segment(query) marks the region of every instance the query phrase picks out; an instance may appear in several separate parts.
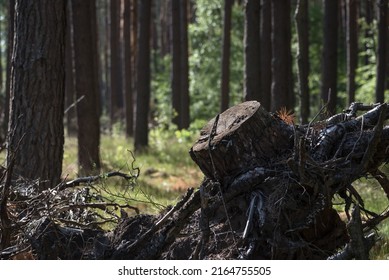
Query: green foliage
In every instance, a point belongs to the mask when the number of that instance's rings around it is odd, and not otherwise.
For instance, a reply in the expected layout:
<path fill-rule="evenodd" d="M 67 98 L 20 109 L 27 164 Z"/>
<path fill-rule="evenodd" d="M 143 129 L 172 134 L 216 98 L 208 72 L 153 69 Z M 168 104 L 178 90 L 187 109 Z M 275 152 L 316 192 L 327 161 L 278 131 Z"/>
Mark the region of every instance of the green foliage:
<path fill-rule="evenodd" d="M 189 28 L 191 52 L 190 61 L 190 81 L 191 103 L 191 113 L 193 119 L 209 119 L 218 113 L 220 101 L 221 67 L 221 63 L 223 19 L 223 1 L 219 0 L 205 1 L 207 0 L 198 0 L 196 3 L 196 19 L 194 23 L 190 24 Z M 231 105 L 235 104 L 242 101 L 243 83 L 243 14 L 241 6 L 234 5 L 232 15 L 231 46 L 230 91 Z"/>
<path fill-rule="evenodd" d="M 321 72 L 321 59 L 322 55 L 323 35 L 322 21 L 323 17 L 323 13 L 322 4 L 317 1 L 309 1 L 309 8 L 310 6 L 309 15 L 309 54 L 310 70 L 309 81 L 309 85 L 311 105 L 311 114 L 314 115 L 319 111 L 320 101 Z"/>
<path fill-rule="evenodd" d="M 356 79 L 357 86 L 356 93 L 356 100 L 359 102 L 368 103 L 366 104 L 374 103 L 375 98 L 376 72 L 376 55 L 375 51 L 376 47 L 376 39 L 374 34 L 377 34 L 376 21 L 374 21 L 370 24 L 368 24 L 363 20 L 359 20 L 359 31 L 361 36 L 359 36 L 359 45 L 361 48 L 359 55 L 359 66 L 357 70 Z"/>

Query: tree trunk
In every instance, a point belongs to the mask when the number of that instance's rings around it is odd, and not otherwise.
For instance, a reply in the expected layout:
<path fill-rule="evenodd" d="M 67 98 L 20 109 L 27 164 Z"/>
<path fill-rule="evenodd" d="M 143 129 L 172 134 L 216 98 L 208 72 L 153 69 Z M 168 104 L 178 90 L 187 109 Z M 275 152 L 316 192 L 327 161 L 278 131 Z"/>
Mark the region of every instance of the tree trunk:
<path fill-rule="evenodd" d="M 233 0 L 224 0 L 224 14 L 223 33 L 222 56 L 222 66 L 221 89 L 221 112 L 227 110 L 229 106 L 229 93 L 230 71 L 230 60 L 231 38 L 231 19 Z"/>
<path fill-rule="evenodd" d="M 347 87 L 348 103 L 351 104 L 355 99 L 356 82 L 355 79 L 356 72 L 358 60 L 358 23 L 357 14 L 358 0 L 347 0 L 346 7 L 346 18 L 347 22 L 346 31 L 346 39 L 347 61 Z"/>
<path fill-rule="evenodd" d="M 298 73 L 298 77 L 300 93 L 300 122 L 303 124 L 307 123 L 310 113 L 309 79 L 309 40 L 308 7 L 308 0 L 299 0 L 297 6 L 295 16 L 296 26 L 298 38 L 298 51 L 297 55 Z"/>
<path fill-rule="evenodd" d="M 7 60 L 6 72 L 5 91 L 5 95 L 4 118 L 3 129 L 6 135 L 7 133 L 9 124 L 10 114 L 10 103 L 11 81 L 11 77 L 12 57 L 14 45 L 14 28 L 15 6 L 15 0 L 9 0 L 9 18 L 8 23 L 7 46 Z"/>
<path fill-rule="evenodd" d="M 1 44 L 0 45 L 0 95 L 3 96 L 3 87 L 4 89 L 3 82 L 3 50 Z M 6 101 L 5 98 L 1 98 L 0 103 L 1 108 L 0 109 L 0 119 L 4 119 L 3 118 L 5 114 L 4 110 L 4 106 Z M 0 132 L 0 143 L 3 143 L 5 140 L 6 131 L 7 130 L 3 129 L 3 123 L 1 123 Z M 2 23 L 0 20 L 0 34 L 2 34 Z"/>
<path fill-rule="evenodd" d="M 133 105 L 134 110 L 133 117 L 134 121 L 134 125 L 133 129 L 135 134 L 136 111 L 135 113 L 135 111 L 137 94 L 137 59 L 138 31 L 138 1 L 136 0 L 131 0 L 131 39 L 132 47 L 131 45 L 132 55 L 132 79 L 133 83 L 132 84 L 133 97 L 134 107 Z"/>
<path fill-rule="evenodd" d="M 244 77 L 244 98 L 247 102 L 247 100 L 255 100 L 260 101 L 261 97 L 260 88 L 260 19 L 260 2 L 257 0 L 245 0 L 244 3 L 245 18 L 244 39 L 244 62 L 245 66 Z"/>
<path fill-rule="evenodd" d="M 135 132 L 135 150 L 141 150 L 148 146 L 148 120 L 150 96 L 150 32 L 151 0 L 143 0 L 139 2 L 139 28 L 138 37 L 137 60 L 137 92 L 136 109 Z"/>
<path fill-rule="evenodd" d="M 389 72 L 389 51 L 386 51 L 386 72 Z M 389 75 L 386 75 L 386 90 L 389 90 Z M 387 30 L 386 45 L 388 48 L 389 44 L 389 28 Z M 387 14 L 387 26 L 389 26 L 389 17 Z M 388 12 L 389 14 L 389 11 Z"/>
<path fill-rule="evenodd" d="M 65 71 L 65 111 L 67 123 L 67 132 L 69 136 L 75 136 L 77 132 L 77 127 L 76 106 L 77 108 L 76 99 L 75 80 L 74 69 L 73 32 L 72 12 L 71 1 L 69 0 L 67 2 L 67 19 L 66 36 Z"/>
<path fill-rule="evenodd" d="M 271 30 L 272 21 L 271 16 L 271 0 L 262 0 L 262 4 L 260 12 L 260 49 L 261 47 L 260 56 L 260 67 L 259 71 L 260 75 L 260 87 L 261 97 L 260 101 L 262 106 L 269 112 L 271 108 L 271 86 L 272 80 L 271 67 L 272 53 Z"/>
<path fill-rule="evenodd" d="M 100 133 L 99 118 L 97 109 L 98 91 L 98 83 L 95 78 L 95 57 L 93 51 L 95 42 L 94 38 L 91 18 L 93 17 L 91 13 L 95 12 L 92 1 L 76 0 L 72 0 L 73 13 L 74 39 L 75 69 L 75 83 L 77 98 L 80 100 L 77 105 L 78 141 L 78 161 L 80 173 L 84 174 L 98 172 L 100 168 L 99 145 L 100 147 Z"/>
<path fill-rule="evenodd" d="M 108 1 L 103 1 L 104 5 L 104 11 L 105 9 L 104 18 L 105 38 L 104 43 L 105 41 L 104 47 L 105 69 L 105 97 L 106 109 L 107 115 L 111 116 L 111 78 L 110 73 L 111 75 L 110 46 L 110 2 Z"/>
<path fill-rule="evenodd" d="M 189 85 L 189 65 L 188 42 L 188 0 L 181 0 L 180 5 L 180 23 L 181 55 L 181 84 L 180 82 L 181 88 L 181 128 L 188 129 L 190 124 L 190 108 Z"/>
<path fill-rule="evenodd" d="M 96 104 L 97 116 L 98 120 L 100 118 L 102 109 L 100 100 L 101 100 L 101 86 L 99 77 L 102 69 L 101 70 L 102 66 L 100 62 L 98 49 L 99 43 L 98 25 L 97 18 L 97 11 L 96 0 L 88 0 L 91 1 L 91 17 L 91 24 L 92 46 L 91 50 L 93 57 L 93 78 L 97 88 L 96 95 L 97 93 L 95 104 Z"/>
<path fill-rule="evenodd" d="M 64 92 L 65 74 L 64 70 L 66 22 L 66 0 L 42 0 L 38 1 L 18 0 L 15 7 L 15 37 L 11 75 L 11 90 L 10 133 L 7 161 L 9 163 L 14 160 L 14 174 L 30 179 L 41 179 L 40 190 L 55 186 L 60 180 L 62 166 L 64 135 L 63 121 L 64 111 Z"/>
<path fill-rule="evenodd" d="M 133 134 L 133 111 L 134 113 L 133 106 L 132 79 L 132 60 L 131 37 L 131 0 L 124 0 L 123 29 L 124 56 L 124 87 L 125 101 L 126 123 L 126 136 L 130 138 Z"/>
<path fill-rule="evenodd" d="M 171 25 L 172 31 L 172 39 L 171 43 L 172 53 L 172 79 L 171 83 L 172 93 L 172 107 L 173 111 L 172 122 L 177 125 L 178 129 L 180 129 L 182 124 L 181 123 L 182 114 L 181 109 L 181 61 L 182 58 L 181 53 L 180 25 L 180 0 L 171 0 L 172 16 L 172 21 Z"/>
<path fill-rule="evenodd" d="M 0 45 L 0 93 L 2 93 L 3 89 L 3 51 L 1 43 Z M 0 34 L 2 34 L 3 33 L 2 28 L 2 23 L 0 20 Z M 3 112 L 2 111 L 4 107 L 2 105 L 2 109 L 0 109 L 0 118 Z"/>
<path fill-rule="evenodd" d="M 170 10 L 171 4 L 170 0 L 164 0 L 166 1 L 161 1 L 161 13 L 159 16 L 161 32 L 161 56 L 163 57 L 166 55 L 171 53 L 170 47 L 171 37 L 171 27 L 170 29 L 171 21 L 171 8 Z"/>
<path fill-rule="evenodd" d="M 323 0 L 324 6 L 324 28 L 323 30 L 324 38 L 322 56 L 322 74 L 321 97 L 322 101 L 326 104 L 328 103 L 327 108 L 328 112 L 332 114 L 336 111 L 337 97 L 337 60 L 338 38 L 338 8 L 339 4 L 337 0 Z"/>
<path fill-rule="evenodd" d="M 375 91 L 376 98 L 376 102 L 384 102 L 385 98 L 385 85 L 387 72 L 386 65 L 386 59 L 387 45 L 386 47 L 388 32 L 387 20 L 388 6 L 388 0 L 377 0 L 378 12 L 378 36 L 377 53 L 376 84 L 376 93 Z"/>
<path fill-rule="evenodd" d="M 283 0 L 285 1 L 273 1 L 272 4 L 272 80 L 272 96 L 271 105 L 272 111 L 277 111 L 283 108 L 290 110 L 294 109 L 293 99 L 294 99 L 293 95 L 291 55 L 290 16 L 290 1 Z M 280 34 L 284 34 L 281 37 Z"/>
<path fill-rule="evenodd" d="M 115 123 L 121 119 L 122 113 L 121 113 L 123 101 L 121 99 L 123 98 L 122 89 L 121 57 L 120 38 L 120 1 L 116 0 L 111 0 L 110 13 L 111 24 L 110 31 L 110 38 L 111 60 L 111 74 L 110 78 L 111 84 L 111 125 L 115 124 Z"/>

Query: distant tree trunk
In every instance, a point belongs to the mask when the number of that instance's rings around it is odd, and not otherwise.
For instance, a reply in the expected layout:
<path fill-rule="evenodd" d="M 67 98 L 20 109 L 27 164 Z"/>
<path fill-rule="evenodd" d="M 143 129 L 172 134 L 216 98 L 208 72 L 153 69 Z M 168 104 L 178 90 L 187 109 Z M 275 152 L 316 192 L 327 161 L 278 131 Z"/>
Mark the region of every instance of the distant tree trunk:
<path fill-rule="evenodd" d="M 282 108 L 289 109 L 293 109 L 292 87 L 291 68 L 291 46 L 290 27 L 291 29 L 290 20 L 290 1 L 286 0 L 272 1 L 272 81 L 272 99 L 271 101 L 272 111 L 276 111 Z"/>
<path fill-rule="evenodd" d="M 172 30 L 172 39 L 171 43 L 172 49 L 172 73 L 171 77 L 172 79 L 171 83 L 172 93 L 172 101 L 173 115 L 172 120 L 175 125 L 180 129 L 182 124 L 181 123 L 182 114 L 181 107 L 181 73 L 181 61 L 182 57 L 181 55 L 180 20 L 180 0 L 171 0 L 172 16 L 172 22 L 171 26 Z"/>
<path fill-rule="evenodd" d="M 296 9 L 295 17 L 297 33 L 298 37 L 298 51 L 297 56 L 298 72 L 298 76 L 300 96 L 300 120 L 303 125 L 308 122 L 310 111 L 309 81 L 309 71 L 310 67 L 309 62 L 309 37 L 308 4 L 308 0 L 299 0 Z"/>
<path fill-rule="evenodd" d="M 92 2 L 91 3 L 90 10 L 91 8 L 91 27 L 92 43 L 92 47 L 91 51 L 93 56 L 93 71 L 94 69 L 93 76 L 97 89 L 96 105 L 97 115 L 98 119 L 100 117 L 102 108 L 101 109 L 100 94 L 101 90 L 100 85 L 100 81 L 99 76 L 101 71 L 101 67 L 99 57 L 98 45 L 99 45 L 98 27 L 97 18 L 97 12 L 96 1 L 98 0 L 88 0 Z"/>
<path fill-rule="evenodd" d="M 3 62 L 2 64 L 3 58 L 3 52 L 1 44 L 0 45 L 0 96 L 2 96 L 3 88 Z M 6 102 L 5 99 L 1 98 L 0 103 L 0 118 L 1 120 L 4 114 L 4 103 Z M 0 143 L 1 143 L 5 140 L 6 130 L 2 129 L 4 127 L 1 127 L 0 132 Z M 0 35 L 2 32 L 2 23 L 0 20 Z"/>
<path fill-rule="evenodd" d="M 190 122 L 190 109 L 189 86 L 189 67 L 188 62 L 189 64 L 188 43 L 188 0 L 181 0 L 180 5 L 180 23 L 181 55 L 181 115 L 181 128 L 185 129 L 189 128 Z"/>
<path fill-rule="evenodd" d="M 377 0 L 378 12 L 378 36 L 377 57 L 376 80 L 376 102 L 381 102 L 381 103 L 385 101 L 385 95 L 384 97 L 385 89 L 385 85 L 387 72 L 386 65 L 386 52 L 387 52 L 386 48 L 388 32 L 387 20 L 388 6 L 388 0 Z"/>
<path fill-rule="evenodd" d="M 60 180 L 62 167 L 64 136 L 63 118 L 64 114 L 64 96 L 65 74 L 64 70 L 66 22 L 66 1 L 62 0 L 17 0 L 15 8 L 15 32 L 11 76 L 11 94 L 12 98 L 10 116 L 10 125 L 9 146 L 7 152 L 7 164 L 14 160 L 14 174 L 30 179 L 41 179 L 40 190 L 55 186 Z"/>
<path fill-rule="evenodd" d="M 323 0 L 324 8 L 324 27 L 323 31 L 324 37 L 322 57 L 322 73 L 321 98 L 324 103 L 328 103 L 327 109 L 330 115 L 336 112 L 337 96 L 337 58 L 338 36 L 338 6 L 339 4 L 337 0 Z"/>
<path fill-rule="evenodd" d="M 132 60 L 131 37 L 131 0 L 124 0 L 123 23 L 123 27 L 124 59 L 124 82 L 125 108 L 126 132 L 126 136 L 129 137 L 133 135 L 133 111 L 132 84 Z"/>
<path fill-rule="evenodd" d="M 11 78 L 12 56 L 14 44 L 14 27 L 15 5 L 15 0 L 9 0 L 8 26 L 7 43 L 7 61 L 6 72 L 5 93 L 4 116 L 4 122 L 2 127 L 6 135 L 8 129 L 10 112 L 10 106 Z"/>
<path fill-rule="evenodd" d="M 85 174 L 98 171 L 100 167 L 99 149 L 100 141 L 100 129 L 97 109 L 98 91 L 98 83 L 95 77 L 95 58 L 93 50 L 95 44 L 92 25 L 92 21 L 93 1 L 77 0 L 72 0 L 73 14 L 74 38 L 75 72 L 75 83 L 77 98 L 84 97 L 77 105 L 78 139 L 78 159 L 79 169 L 82 174 Z"/>
<path fill-rule="evenodd" d="M 133 101 L 134 105 L 133 106 L 134 111 L 133 116 L 133 121 L 134 123 L 133 128 L 134 134 L 135 132 L 135 123 L 136 115 L 135 111 L 137 94 L 137 56 L 138 24 L 138 1 L 136 0 L 130 0 L 131 2 L 131 35 L 132 67 L 132 83 Z"/>
<path fill-rule="evenodd" d="M 3 55 L 2 44 L 0 44 L 0 93 L 2 92 L 3 88 L 3 62 L 2 64 L 3 59 Z M 0 34 L 2 34 L 2 23 L 0 20 Z M 0 110 L 0 116 L 1 116 L 3 108 L 3 106 Z"/>
<path fill-rule="evenodd" d="M 107 68 L 106 57 L 106 44 L 108 43 L 106 39 L 106 33 L 105 20 L 106 16 L 105 1 L 100 0 L 96 0 L 96 24 L 98 41 L 97 45 L 98 53 L 97 57 L 98 65 L 98 74 L 99 96 L 99 118 L 107 111 L 107 98 L 106 75 Z"/>
<path fill-rule="evenodd" d="M 224 0 L 224 16 L 223 33 L 222 66 L 221 89 L 221 112 L 227 110 L 229 106 L 229 93 L 230 71 L 230 60 L 231 38 L 231 21 L 232 7 L 234 0 Z"/>
<path fill-rule="evenodd" d="M 260 55 L 260 67 L 259 71 L 260 75 L 260 90 L 261 98 L 260 102 L 263 107 L 269 112 L 271 108 L 271 85 L 272 81 L 271 68 L 272 53 L 271 30 L 271 0 L 261 0 L 262 4 L 260 12 L 260 44 L 261 48 Z"/>
<path fill-rule="evenodd" d="M 67 21 L 66 32 L 65 61 L 65 103 L 67 126 L 67 132 L 69 136 L 74 136 L 77 132 L 77 127 L 76 110 L 77 104 L 74 104 L 76 100 L 76 96 L 74 76 L 74 63 L 73 40 L 73 31 L 72 12 L 71 1 L 67 0 L 67 10 L 66 17 Z"/>
<path fill-rule="evenodd" d="M 246 101 L 250 100 L 254 100 L 261 101 L 260 86 L 260 2 L 257 0 L 245 0 L 244 3 L 245 18 L 244 37 L 244 62 L 245 66 L 244 77 L 244 98 Z"/>
<path fill-rule="evenodd" d="M 358 61 L 358 23 L 357 14 L 358 0 L 346 0 L 346 18 L 347 22 L 346 29 L 346 40 L 347 62 L 347 89 L 348 101 L 350 105 L 355 99 L 355 95 L 356 85 L 355 78 Z"/>
<path fill-rule="evenodd" d="M 0 143 L 6 142 L 5 141 L 5 140 L 7 132 L 6 127 L 6 123 L 4 122 L 5 112 L 5 104 L 7 101 L 3 97 L 2 92 L 3 94 L 3 88 L 5 89 L 4 81 L 3 76 L 4 67 L 3 66 L 3 61 L 7 61 L 7 56 L 5 53 L 5 60 L 3 60 L 3 49 L 1 43 L 0 45 L 0 94 L 1 98 L 0 103 L 0 121 L 2 118 L 3 122 L 0 123 Z M 2 34 L 2 23 L 0 20 L 0 34 Z"/>
<path fill-rule="evenodd" d="M 171 19 L 171 8 L 170 10 L 171 5 L 170 0 L 164 0 L 166 1 L 161 1 L 161 12 L 159 16 L 161 32 L 161 36 L 160 40 L 161 40 L 160 48 L 161 52 L 161 56 L 164 57 L 166 55 L 171 53 L 170 49 L 171 27 L 170 29 Z"/>
<path fill-rule="evenodd" d="M 120 1 L 116 0 L 111 0 L 110 12 L 111 26 L 110 30 L 111 54 L 111 118 L 111 125 L 115 123 L 120 119 L 122 107 L 122 90 L 121 61 L 120 34 Z"/>
<path fill-rule="evenodd" d="M 151 58 L 153 70 L 152 68 L 151 72 L 159 73 L 160 62 L 159 58 L 160 56 L 159 43 L 158 45 L 159 39 L 159 33 L 160 35 L 157 19 L 157 15 L 159 15 L 159 11 L 158 10 L 160 2 L 158 1 L 152 1 L 151 22 L 151 48 L 152 52 L 151 53 L 153 57 Z"/>
<path fill-rule="evenodd" d="M 171 27 L 170 29 L 171 21 L 171 15 L 172 15 L 170 7 L 171 7 L 171 1 L 173 0 L 164 0 L 166 1 L 161 1 L 161 12 L 159 16 L 161 27 L 160 25 L 161 31 L 161 56 L 164 56 L 171 53 L 170 45 L 171 37 Z"/>
<path fill-rule="evenodd" d="M 137 58 L 137 94 L 136 107 L 135 130 L 135 150 L 141 150 L 148 146 L 148 120 L 150 96 L 150 31 L 151 9 L 151 0 L 143 0 L 139 2 L 139 30 L 138 35 Z"/>
<path fill-rule="evenodd" d="M 386 72 L 388 72 L 389 70 L 389 51 L 386 51 Z M 389 47 L 389 28 L 387 30 L 386 45 L 387 43 L 386 47 Z M 386 78 L 386 89 L 389 90 L 389 76 L 387 73 Z M 387 26 L 389 27 L 389 15 L 387 15 Z"/>
<path fill-rule="evenodd" d="M 111 116 L 111 99 L 110 101 L 111 93 L 111 78 L 110 73 L 111 75 L 110 46 L 110 5 L 109 1 L 103 1 L 105 10 L 104 16 L 105 36 L 105 40 L 102 40 L 105 42 L 104 46 L 105 68 L 105 94 L 104 98 L 106 103 L 106 111 L 109 116 Z"/>

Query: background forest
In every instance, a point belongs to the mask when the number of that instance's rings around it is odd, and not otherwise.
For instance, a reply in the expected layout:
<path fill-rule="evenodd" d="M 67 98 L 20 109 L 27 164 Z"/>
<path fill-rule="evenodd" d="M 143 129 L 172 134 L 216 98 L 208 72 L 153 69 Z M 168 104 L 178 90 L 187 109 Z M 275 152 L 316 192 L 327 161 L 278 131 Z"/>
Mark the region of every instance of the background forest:
<path fill-rule="evenodd" d="M 15 171 L 24 178 L 49 180 L 49 185 L 42 185 L 43 189 L 56 184 L 62 179 L 112 170 L 124 170 L 133 168 L 133 150 L 136 158 L 135 164 L 142 172 L 143 196 L 158 201 L 151 204 L 159 209 L 173 200 L 190 185 L 195 186 L 200 182 L 202 175 L 187 153 L 204 124 L 218 113 L 245 100 L 258 100 L 266 110 L 291 117 L 295 124 L 307 124 L 320 112 L 323 118 L 346 109 L 353 102 L 372 103 L 389 101 L 389 31 L 388 0 L 128 0 L 76 0 L 30 1 L 0 0 L 0 130 L 1 158 L 10 160 L 12 153 L 5 151 L 7 146 L 20 151 L 15 159 Z M 49 112 L 38 118 L 58 130 L 58 151 L 50 153 L 39 152 L 52 143 L 30 138 L 18 130 L 24 123 L 18 112 Z M 34 79 L 42 79 L 33 62 L 45 56 L 46 47 L 63 58 L 47 69 L 63 69 L 59 76 L 43 78 L 45 86 L 35 87 Z M 370 181 L 360 183 L 378 213 L 386 203 L 385 199 Z M 388 256 L 389 226 L 384 225 L 382 248 L 377 250 L 380 259 Z M 41 19 L 53 13 L 62 24 L 42 29 Z M 46 15 L 32 19 L 27 11 L 46 7 L 50 6 Z M 29 35 L 42 32 L 42 49 Z M 39 105 L 25 101 L 27 94 L 31 99 L 57 103 Z M 30 82 L 23 78 L 31 67 Z M 19 145 L 20 138 L 32 145 Z M 44 132 L 46 128 L 37 121 L 37 126 Z M 50 108 L 57 108 L 58 114 L 50 112 Z M 48 93 L 42 94 L 42 88 L 48 89 Z"/>

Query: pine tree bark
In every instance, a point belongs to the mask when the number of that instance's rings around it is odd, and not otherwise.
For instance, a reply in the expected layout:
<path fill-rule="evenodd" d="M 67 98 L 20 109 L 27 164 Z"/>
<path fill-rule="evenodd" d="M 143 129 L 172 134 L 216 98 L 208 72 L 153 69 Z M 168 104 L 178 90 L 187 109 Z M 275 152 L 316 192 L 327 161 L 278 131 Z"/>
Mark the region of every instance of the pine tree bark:
<path fill-rule="evenodd" d="M 131 37 L 131 0 L 124 0 L 123 23 L 123 27 L 124 61 L 125 66 L 124 69 L 124 84 L 125 104 L 126 136 L 130 138 L 133 134 L 133 111 L 134 113 L 133 106 L 132 81 L 132 60 Z"/>
<path fill-rule="evenodd" d="M 138 41 L 137 52 L 137 93 L 136 108 L 135 131 L 135 150 L 141 150 L 148 146 L 148 119 L 150 96 L 150 34 L 151 0 L 143 0 L 139 2 L 139 15 L 138 13 L 139 23 Z"/>
<path fill-rule="evenodd" d="M 182 60 L 181 51 L 181 41 L 180 34 L 181 36 L 180 27 L 180 0 L 171 0 L 172 17 L 172 21 L 171 25 L 172 31 L 172 39 L 171 43 L 172 55 L 172 78 L 171 82 L 172 94 L 172 107 L 173 111 L 172 122 L 180 129 L 182 126 L 181 120 L 182 116 L 181 105 L 181 70 L 181 58 Z"/>
<path fill-rule="evenodd" d="M 272 76 L 272 94 L 271 105 L 272 111 L 279 111 L 282 107 L 293 111 L 294 105 L 294 97 L 292 91 L 292 76 L 291 53 L 291 35 L 290 27 L 291 29 L 290 16 L 290 1 L 285 0 L 283 1 L 273 1 L 272 4 Z"/>
<path fill-rule="evenodd" d="M 11 95 L 10 128 L 9 146 L 7 152 L 7 164 L 14 160 L 14 174 L 30 179 L 41 179 L 40 190 L 54 186 L 59 183 L 62 167 L 64 135 L 63 121 L 64 111 L 64 92 L 65 74 L 64 70 L 66 22 L 66 0 L 41 0 L 37 1 L 17 0 L 15 7 L 15 32 L 11 76 Z"/>
<path fill-rule="evenodd" d="M 96 37 L 92 34 L 95 29 L 92 28 L 92 13 L 95 12 L 93 1 L 77 0 L 72 0 L 73 13 L 74 39 L 75 71 L 75 84 L 77 99 L 84 98 L 78 102 L 77 107 L 78 139 L 78 155 L 79 173 L 84 174 L 98 172 L 100 168 L 100 158 L 99 154 L 100 138 L 100 129 L 98 111 L 98 84 L 95 73 L 95 57 L 93 51 Z"/>
<path fill-rule="evenodd" d="M 170 47 L 171 35 L 171 27 L 170 29 L 171 21 L 171 0 L 164 0 L 166 1 L 161 1 L 161 13 L 159 16 L 161 32 L 161 56 L 164 56 L 171 53 Z"/>
<path fill-rule="evenodd" d="M 245 0 L 244 3 L 245 18 L 244 37 L 244 84 L 244 98 L 246 101 L 251 100 L 255 100 L 260 101 L 261 97 L 260 92 L 260 33 L 260 2 L 257 0 Z"/>
<path fill-rule="evenodd" d="M 137 55 L 138 25 L 138 1 L 136 0 L 131 0 L 131 39 L 132 47 L 131 45 L 132 55 L 132 82 L 133 80 L 132 87 L 133 93 L 134 111 L 133 115 L 134 121 L 134 127 L 135 127 L 135 121 L 136 115 L 135 111 L 137 94 Z M 134 134 L 135 132 L 135 128 L 132 128 L 134 129 Z"/>
<path fill-rule="evenodd" d="M 110 5 L 109 1 L 103 1 L 104 5 L 104 10 L 103 14 L 104 20 L 104 35 L 105 40 L 103 40 L 104 44 L 104 49 L 105 71 L 104 75 L 105 79 L 105 94 L 104 98 L 106 111 L 109 116 L 111 116 L 111 105 L 110 107 L 111 101 L 110 102 L 111 92 L 111 85 L 110 74 L 111 74 L 110 55 Z"/>
<path fill-rule="evenodd" d="M 3 51 L 1 43 L 0 45 L 0 94 L 3 90 L 3 59 L 2 55 L 3 57 Z M 0 23 L 0 33 L 1 35 L 3 31 L 2 30 L 2 23 Z M 2 108 L 0 110 L 0 116 L 1 116 L 3 112 L 2 111 L 4 107 L 2 105 Z"/>
<path fill-rule="evenodd" d="M 308 122 L 310 111 L 309 81 L 309 39 L 308 4 L 308 0 L 299 0 L 296 9 L 295 17 L 298 40 L 298 51 L 297 56 L 298 72 L 298 76 L 300 96 L 300 121 L 303 125 Z"/>
<path fill-rule="evenodd" d="M 8 26 L 7 43 L 7 63 L 6 70 L 5 93 L 4 116 L 4 122 L 2 128 L 5 134 L 7 134 L 10 116 L 10 93 L 11 89 L 10 85 L 11 79 L 11 64 L 14 42 L 14 27 L 15 5 L 15 0 L 9 0 L 8 6 L 9 10 Z"/>
<path fill-rule="evenodd" d="M 74 69 L 74 63 L 73 40 L 73 27 L 72 12 L 71 1 L 67 1 L 66 14 L 67 20 L 66 33 L 65 68 L 65 111 L 67 123 L 67 134 L 70 136 L 75 136 L 77 133 L 77 121 L 76 110 L 77 104 L 75 104 L 76 98 L 75 82 Z"/>
<path fill-rule="evenodd" d="M 269 112 L 271 108 L 271 86 L 272 80 L 271 67 L 272 53 L 271 30 L 272 21 L 271 16 L 271 0 L 262 0 L 260 14 L 260 44 L 261 48 L 260 55 L 260 89 L 261 96 L 260 101 L 262 106 Z"/>
<path fill-rule="evenodd" d="M 338 33 L 338 6 L 339 4 L 337 0 L 323 0 L 324 8 L 324 28 L 323 30 L 324 38 L 322 56 L 322 77 L 321 94 L 321 98 L 324 104 L 328 103 L 327 109 L 330 114 L 332 114 L 336 111 L 337 97 L 337 67 L 338 63 L 337 61 Z"/>
<path fill-rule="evenodd" d="M 181 44 L 180 42 L 181 48 L 181 128 L 185 129 L 189 128 L 190 122 L 190 107 L 189 84 L 189 65 L 188 42 L 188 0 L 182 0 L 180 3 L 180 30 L 181 36 L 180 34 Z"/>
<path fill-rule="evenodd" d="M 92 47 L 91 51 L 93 56 L 93 75 L 94 83 L 96 84 L 97 90 L 96 95 L 97 93 L 96 102 L 97 114 L 98 118 L 100 117 L 102 109 L 101 104 L 101 92 L 100 81 L 99 76 L 101 72 L 101 65 L 100 63 L 98 47 L 99 43 L 98 25 L 97 18 L 97 10 L 96 1 L 98 0 L 88 0 L 91 1 L 90 7 L 91 11 L 91 19 L 90 17 L 91 23 L 92 46 Z"/>
<path fill-rule="evenodd" d="M 233 0 L 224 0 L 224 9 L 223 32 L 222 56 L 222 65 L 221 88 L 221 112 L 227 110 L 229 106 L 229 93 L 230 71 L 230 60 L 231 38 L 231 24 L 232 10 Z"/>
<path fill-rule="evenodd" d="M 111 0 L 110 11 L 110 18 L 111 22 L 110 31 L 110 39 L 111 61 L 111 73 L 110 77 L 111 93 L 111 107 L 110 111 L 111 115 L 111 126 L 120 120 L 123 101 L 122 98 L 123 98 L 122 91 L 121 60 L 120 35 L 120 1 L 115 0 Z"/>
<path fill-rule="evenodd" d="M 387 71 L 388 73 L 386 62 L 387 42 L 388 30 L 387 24 L 388 4 L 388 0 L 377 0 L 378 12 L 378 33 L 377 56 L 376 81 L 376 93 L 375 91 L 376 98 L 376 102 L 384 102 L 385 98 L 385 86 Z"/>
<path fill-rule="evenodd" d="M 347 87 L 348 103 L 351 104 L 355 99 L 356 82 L 355 79 L 356 72 L 358 60 L 358 23 L 357 14 L 358 0 L 346 0 L 346 18 L 347 22 L 346 29 L 346 41 L 347 63 Z"/>

